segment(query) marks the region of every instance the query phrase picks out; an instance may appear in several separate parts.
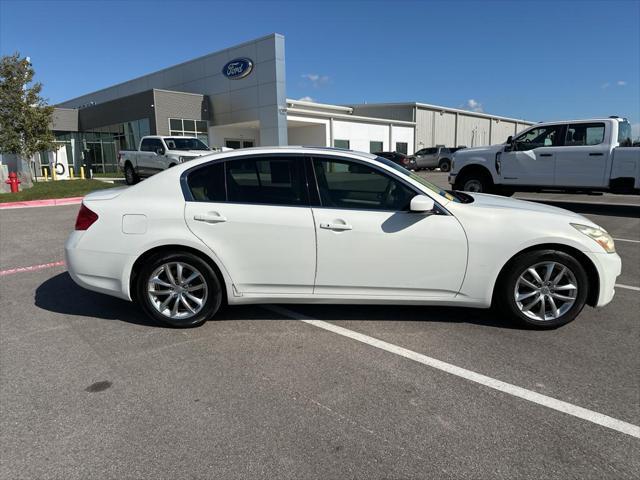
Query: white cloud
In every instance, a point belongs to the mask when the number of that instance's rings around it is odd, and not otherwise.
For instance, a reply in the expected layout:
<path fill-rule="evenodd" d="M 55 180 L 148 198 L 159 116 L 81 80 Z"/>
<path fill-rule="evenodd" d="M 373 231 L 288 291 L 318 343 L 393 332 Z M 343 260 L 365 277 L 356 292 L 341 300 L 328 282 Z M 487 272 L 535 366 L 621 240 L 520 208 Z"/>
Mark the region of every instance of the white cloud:
<path fill-rule="evenodd" d="M 314 98 L 313 98 L 309 96 L 304 96 L 298 99 L 300 101 L 311 102 L 315 102 Z"/>
<path fill-rule="evenodd" d="M 330 79 L 329 76 L 325 75 L 315 74 L 316 73 L 311 74 L 307 73 L 309 74 L 305 74 L 301 75 L 302 78 L 308 80 L 313 86 L 313 87 L 317 88 L 320 86 L 328 83 Z"/>
<path fill-rule="evenodd" d="M 465 107 L 475 112 L 483 112 L 483 108 L 482 104 L 474 99 L 470 99 L 466 101 Z"/>
<path fill-rule="evenodd" d="M 619 86 L 626 86 L 627 84 L 627 82 L 623 80 L 619 80 L 615 83 Z"/>

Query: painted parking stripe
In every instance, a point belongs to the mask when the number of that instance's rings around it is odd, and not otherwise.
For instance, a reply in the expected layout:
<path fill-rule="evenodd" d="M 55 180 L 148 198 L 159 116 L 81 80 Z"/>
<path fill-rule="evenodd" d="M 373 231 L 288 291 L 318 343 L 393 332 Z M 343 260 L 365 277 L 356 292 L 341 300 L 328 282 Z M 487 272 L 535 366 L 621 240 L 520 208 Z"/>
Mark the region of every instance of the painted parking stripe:
<path fill-rule="evenodd" d="M 633 286 L 622 284 L 615 284 L 616 289 L 617 288 L 620 288 L 627 289 L 635 291 L 640 291 L 640 287 Z"/>
<path fill-rule="evenodd" d="M 625 239 L 621 238 L 615 238 L 614 236 L 613 240 L 617 242 L 623 242 L 636 243 L 640 243 L 640 240 Z"/>
<path fill-rule="evenodd" d="M 267 306 L 267 308 L 276 313 L 308 324 L 380 349 L 479 384 L 511 395 L 576 417 L 640 439 L 640 427 L 612 417 L 593 411 L 517 386 L 450 364 L 358 332 L 307 316 L 279 306 Z"/>
<path fill-rule="evenodd" d="M 0 276 L 12 275 L 13 274 L 27 272 L 36 271 L 56 267 L 64 266 L 66 262 L 62 261 L 54 262 L 43 264 L 21 267 L 11 268 L 13 269 L 0 270 Z"/>

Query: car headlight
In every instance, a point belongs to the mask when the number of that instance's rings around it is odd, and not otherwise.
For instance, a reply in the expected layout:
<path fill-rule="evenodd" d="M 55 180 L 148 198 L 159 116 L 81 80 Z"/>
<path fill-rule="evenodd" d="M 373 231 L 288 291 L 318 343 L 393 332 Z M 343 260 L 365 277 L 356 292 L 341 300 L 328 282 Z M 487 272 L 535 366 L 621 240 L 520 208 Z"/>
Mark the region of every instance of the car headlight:
<path fill-rule="evenodd" d="M 603 229 L 596 227 L 589 226 L 580 224 L 570 224 L 582 233 L 588 236 L 594 240 L 608 253 L 615 253 L 615 246 L 613 238 Z"/>

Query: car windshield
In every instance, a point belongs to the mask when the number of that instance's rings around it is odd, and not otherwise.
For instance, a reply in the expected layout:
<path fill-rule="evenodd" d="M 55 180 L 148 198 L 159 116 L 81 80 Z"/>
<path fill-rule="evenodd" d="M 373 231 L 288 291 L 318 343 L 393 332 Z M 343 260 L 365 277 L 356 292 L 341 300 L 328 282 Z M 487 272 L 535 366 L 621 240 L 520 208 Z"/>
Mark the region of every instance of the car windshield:
<path fill-rule="evenodd" d="M 203 142 L 196 138 L 184 138 L 176 137 L 178 138 L 171 137 L 173 138 L 165 138 L 165 142 L 169 150 L 180 150 L 184 151 L 191 150 L 210 150 Z"/>
<path fill-rule="evenodd" d="M 376 157 L 376 160 L 392 168 L 402 174 L 418 182 L 432 191 L 452 202 L 462 203 L 460 202 L 462 201 L 453 195 L 418 175 L 391 161 L 383 157 Z"/>

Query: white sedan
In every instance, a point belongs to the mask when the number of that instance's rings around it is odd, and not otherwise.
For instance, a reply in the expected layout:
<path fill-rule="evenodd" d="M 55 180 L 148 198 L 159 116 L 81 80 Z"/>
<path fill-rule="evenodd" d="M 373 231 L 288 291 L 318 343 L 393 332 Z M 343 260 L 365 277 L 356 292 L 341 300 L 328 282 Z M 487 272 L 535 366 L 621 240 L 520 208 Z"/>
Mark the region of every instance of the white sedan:
<path fill-rule="evenodd" d="M 612 239 L 604 229 L 578 214 L 549 206 L 490 195 L 447 192 L 384 158 L 363 153 L 323 148 L 270 147 L 213 154 L 176 166 L 132 187 L 95 192 L 84 198 L 74 230 L 65 244 L 68 271 L 76 283 L 85 288 L 137 302 L 150 317 L 176 327 L 196 326 L 213 317 L 222 304 L 277 303 L 396 304 L 466 306 L 480 308 L 496 307 L 499 312 L 528 326 L 555 327 L 571 322 L 586 304 L 603 307 L 613 299 L 615 280 L 622 268 Z"/>

